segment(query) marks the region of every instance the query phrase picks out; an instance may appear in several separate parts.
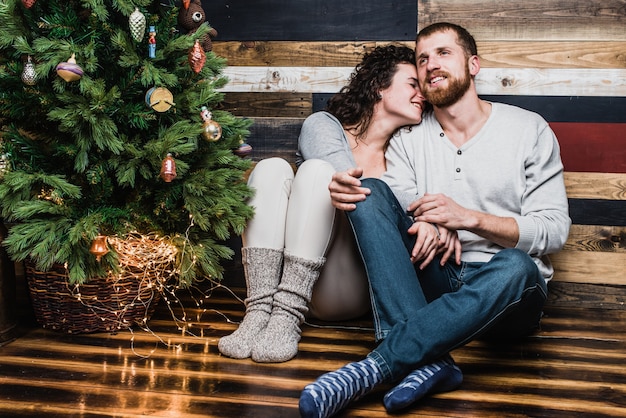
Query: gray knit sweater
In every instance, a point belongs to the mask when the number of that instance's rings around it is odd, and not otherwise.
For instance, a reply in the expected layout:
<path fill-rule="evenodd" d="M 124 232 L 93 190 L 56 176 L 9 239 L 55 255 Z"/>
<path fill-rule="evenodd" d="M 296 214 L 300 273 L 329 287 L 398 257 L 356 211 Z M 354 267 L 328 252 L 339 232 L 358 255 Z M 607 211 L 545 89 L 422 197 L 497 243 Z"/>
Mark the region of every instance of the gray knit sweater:
<path fill-rule="evenodd" d="M 306 118 L 303 123 L 298 141 L 298 149 L 296 153 L 296 165 L 299 166 L 304 161 L 310 159 L 321 159 L 330 163 L 338 172 L 345 171 L 356 166 L 356 162 L 350 149 L 347 137 L 341 124 L 337 118 L 328 112 L 321 111 L 312 114 Z"/>
<path fill-rule="evenodd" d="M 445 193 L 461 205 L 470 209 L 505 217 L 513 217 L 518 223 L 520 236 L 516 247 L 526 252 L 534 258 L 547 281 L 553 276 L 553 269 L 546 255 L 560 250 L 566 241 L 571 223 L 568 213 L 568 205 L 563 178 L 563 171 L 557 139 L 545 120 L 536 114 L 510 105 L 492 103 L 491 115 L 479 133 L 458 149 L 449 141 L 432 113 L 425 116 L 421 124 L 393 138 L 387 152 L 387 172 L 382 177 L 390 186 L 404 207 L 425 193 Z M 501 247 L 467 231 L 458 231 L 463 247 L 463 260 L 484 262 L 489 260 Z"/>

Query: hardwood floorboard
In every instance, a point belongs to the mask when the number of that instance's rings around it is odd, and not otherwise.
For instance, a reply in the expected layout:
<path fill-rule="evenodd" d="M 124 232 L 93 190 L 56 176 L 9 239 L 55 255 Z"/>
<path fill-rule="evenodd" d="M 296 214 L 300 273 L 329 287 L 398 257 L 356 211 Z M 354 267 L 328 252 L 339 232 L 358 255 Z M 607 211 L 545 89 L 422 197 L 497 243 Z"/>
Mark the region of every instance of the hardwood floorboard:
<path fill-rule="evenodd" d="M 363 357 L 375 346 L 371 321 L 365 318 L 340 325 L 311 320 L 304 326 L 298 357 L 284 364 L 261 364 L 246 360 L 236 360 L 221 356 L 216 348 L 218 339 L 234 330 L 243 313 L 242 301 L 222 290 L 216 290 L 199 306 L 188 296 L 180 298 L 185 310 L 175 303 L 161 304 L 148 324 L 150 332 L 142 330 L 70 335 L 43 329 L 27 318 L 20 323 L 20 338 L 0 348 L 0 417 L 190 417 L 298 417 L 297 404 L 301 389 L 321 374 Z M 550 307 L 546 312 L 541 331 L 522 341 L 499 344 L 477 340 L 452 353 L 464 373 L 464 382 L 458 390 L 433 396 L 394 416 L 403 417 L 626 417 L 626 326 L 626 311 Z M 356 403 L 339 417 L 387 417 L 381 401 L 388 386 L 383 386 Z M 188 324 L 175 323 L 171 312 L 178 318 L 187 318 Z"/>

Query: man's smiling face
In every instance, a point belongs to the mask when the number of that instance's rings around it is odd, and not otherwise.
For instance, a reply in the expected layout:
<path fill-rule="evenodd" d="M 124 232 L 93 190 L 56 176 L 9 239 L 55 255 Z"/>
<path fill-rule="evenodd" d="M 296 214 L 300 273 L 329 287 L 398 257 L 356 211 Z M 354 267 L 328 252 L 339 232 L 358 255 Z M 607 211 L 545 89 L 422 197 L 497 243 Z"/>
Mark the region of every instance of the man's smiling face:
<path fill-rule="evenodd" d="M 425 38 L 420 39 L 416 46 L 416 60 L 419 84 L 423 94 L 430 103 L 437 107 L 447 107 L 457 102 L 467 91 L 471 87 L 472 75 L 469 68 L 468 58 L 463 49 L 457 42 L 456 34 L 450 30 L 435 33 Z"/>

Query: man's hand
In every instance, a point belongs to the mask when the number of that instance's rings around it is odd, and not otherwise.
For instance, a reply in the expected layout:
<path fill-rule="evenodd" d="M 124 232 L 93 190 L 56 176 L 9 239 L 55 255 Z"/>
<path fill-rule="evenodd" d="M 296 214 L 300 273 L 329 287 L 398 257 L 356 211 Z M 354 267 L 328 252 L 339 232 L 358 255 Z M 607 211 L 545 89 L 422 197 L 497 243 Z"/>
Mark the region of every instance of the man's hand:
<path fill-rule="evenodd" d="M 442 226 L 451 230 L 456 230 L 465 229 L 470 230 L 473 226 L 468 225 L 472 218 L 470 211 L 459 205 L 451 198 L 443 194 L 425 194 L 423 197 L 411 203 L 407 210 L 412 213 L 415 220 L 418 221 L 428 222 Z"/>
<path fill-rule="evenodd" d="M 501 217 L 465 208 L 461 206 L 451 198 L 443 194 L 425 194 L 423 197 L 411 203 L 407 209 L 412 213 L 415 221 L 427 222 L 441 226 L 451 230 L 466 230 L 474 233 L 505 248 L 512 248 L 516 246 L 519 239 L 519 228 L 516 220 L 512 217 Z"/>
<path fill-rule="evenodd" d="M 357 208 L 355 203 L 365 200 L 366 196 L 371 193 L 370 189 L 361 187 L 361 183 L 359 179 L 363 173 L 362 169 L 357 167 L 346 171 L 333 174 L 331 182 L 328 187 L 330 192 L 332 204 L 336 209 L 347 211 L 351 211 Z"/>

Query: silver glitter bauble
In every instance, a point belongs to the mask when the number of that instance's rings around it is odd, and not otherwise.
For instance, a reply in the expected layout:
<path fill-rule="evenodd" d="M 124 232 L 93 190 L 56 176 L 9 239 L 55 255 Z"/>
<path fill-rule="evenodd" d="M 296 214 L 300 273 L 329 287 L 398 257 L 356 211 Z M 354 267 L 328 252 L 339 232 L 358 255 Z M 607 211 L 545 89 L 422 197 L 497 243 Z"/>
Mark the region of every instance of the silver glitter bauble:
<path fill-rule="evenodd" d="M 21 76 L 22 81 L 27 85 L 34 85 L 37 80 L 37 76 L 35 68 L 30 56 L 28 56 L 28 59 L 24 66 Z"/>
<path fill-rule="evenodd" d="M 129 25 L 131 34 L 134 40 L 138 42 L 141 42 L 145 34 L 146 30 L 146 17 L 140 12 L 138 8 L 135 8 L 135 10 L 129 17 Z"/>

